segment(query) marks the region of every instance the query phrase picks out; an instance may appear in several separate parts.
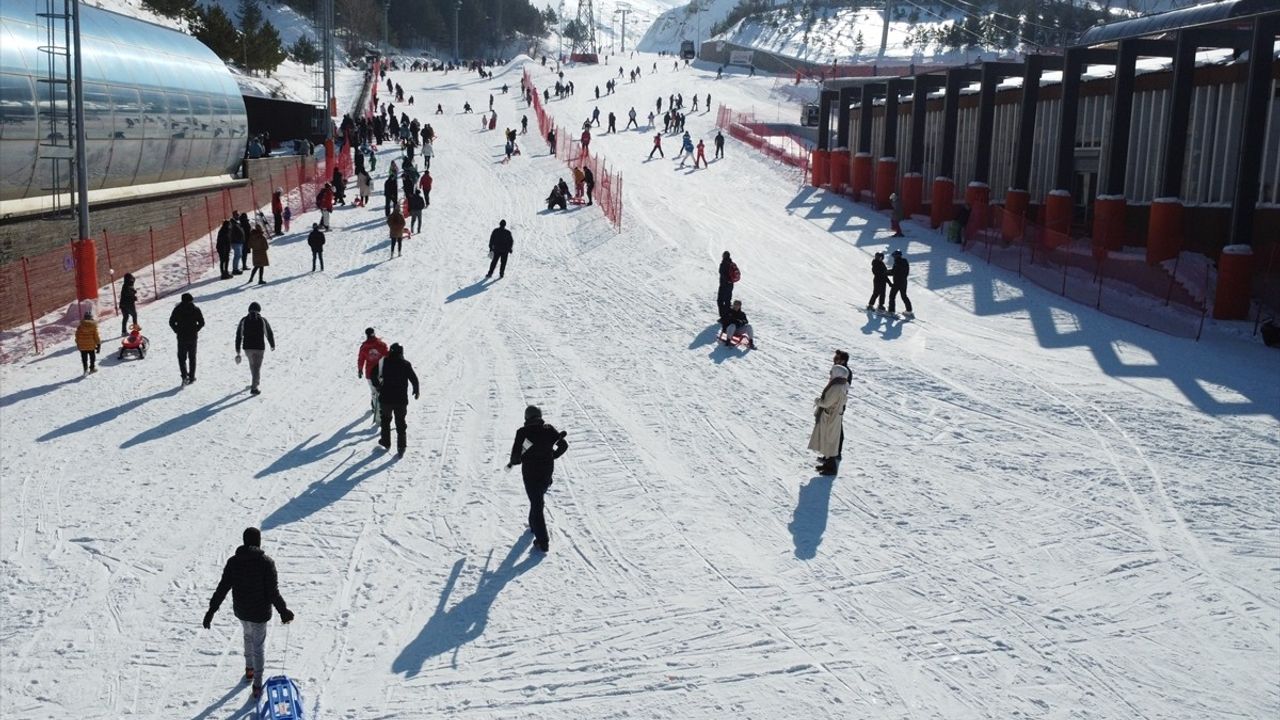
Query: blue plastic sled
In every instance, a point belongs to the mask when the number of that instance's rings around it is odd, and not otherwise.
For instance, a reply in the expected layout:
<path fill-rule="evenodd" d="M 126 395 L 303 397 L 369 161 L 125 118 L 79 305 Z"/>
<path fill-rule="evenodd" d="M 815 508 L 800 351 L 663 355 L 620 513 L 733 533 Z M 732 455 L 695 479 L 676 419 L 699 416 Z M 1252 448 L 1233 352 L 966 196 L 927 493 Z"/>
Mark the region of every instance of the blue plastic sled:
<path fill-rule="evenodd" d="M 296 682 L 283 675 L 269 677 L 264 686 L 262 695 L 259 700 L 257 720 L 303 720 L 305 716 L 301 692 Z"/>

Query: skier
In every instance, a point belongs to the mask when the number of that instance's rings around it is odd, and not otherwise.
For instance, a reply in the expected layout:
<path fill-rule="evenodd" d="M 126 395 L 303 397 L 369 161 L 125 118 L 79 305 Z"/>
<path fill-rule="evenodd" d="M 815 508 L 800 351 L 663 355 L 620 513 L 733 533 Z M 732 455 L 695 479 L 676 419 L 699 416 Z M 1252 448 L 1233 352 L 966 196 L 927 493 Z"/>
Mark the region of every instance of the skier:
<path fill-rule="evenodd" d="M 654 152 L 658 153 L 660 157 L 665 157 L 663 152 L 661 143 L 662 137 L 662 133 L 655 133 L 653 142 L 653 146 L 647 159 L 652 159 Z"/>
<path fill-rule="evenodd" d="M 317 261 L 322 272 L 324 269 L 323 250 L 326 240 L 325 234 L 321 231 L 318 223 L 313 223 L 312 229 L 308 236 L 307 241 L 312 253 L 312 273 L 316 270 Z"/>
<path fill-rule="evenodd" d="M 136 305 L 137 299 L 137 292 L 134 286 L 135 278 L 131 273 L 125 273 L 119 298 L 119 309 L 121 317 L 122 336 L 127 334 L 130 317 L 133 324 L 138 323 L 138 318 Z"/>
<path fill-rule="evenodd" d="M 96 355 L 101 349 L 101 339 L 97 323 L 94 318 L 92 310 L 87 310 L 84 315 L 75 332 L 75 340 L 76 346 L 79 351 L 83 369 L 83 375 L 88 375 L 96 372 Z"/>
<path fill-rule="evenodd" d="M 205 324 L 202 312 L 194 303 L 193 295 L 185 292 L 181 297 L 181 302 L 173 309 L 169 321 L 169 325 L 175 334 L 177 342 L 177 355 L 183 385 L 194 383 L 196 379 L 197 346 L 198 334 Z"/>
<path fill-rule="evenodd" d="M 235 338 L 236 364 L 240 364 L 242 347 L 248 361 L 251 374 L 251 384 L 250 391 L 252 395 L 260 394 L 259 386 L 261 366 L 267 345 L 274 351 L 275 347 L 273 331 L 268 321 L 260 315 L 261 306 L 255 301 L 250 303 L 247 314 L 238 324 Z"/>
<path fill-rule="evenodd" d="M 523 481 L 530 504 L 528 522 L 535 539 L 534 547 L 544 553 L 549 552 L 549 537 L 544 514 L 544 495 L 553 482 L 554 461 L 565 453 L 568 447 L 565 432 L 559 431 L 543 421 L 541 410 L 535 406 L 528 406 L 525 411 L 525 421 L 523 426 L 517 430 L 507 468 L 517 465 L 521 466 Z"/>
<path fill-rule="evenodd" d="M 689 131 L 685 131 L 682 137 L 682 144 L 679 156 L 681 159 L 681 167 L 683 167 L 684 161 L 689 157 L 693 155 L 694 147 Z"/>
<path fill-rule="evenodd" d="M 897 193 L 890 193 L 891 213 L 891 226 L 894 231 L 893 237 L 904 237 L 901 227 L 901 223 L 903 218 L 903 203 Z"/>
<path fill-rule="evenodd" d="M 406 418 L 408 399 L 408 386 L 412 384 L 414 400 L 419 398 L 419 381 L 410 363 L 404 358 L 402 346 L 394 342 L 389 349 L 389 353 L 378 362 L 373 381 L 379 392 L 380 422 L 380 434 L 379 445 L 389 451 L 391 444 L 391 422 L 394 417 L 397 437 L 397 454 L 403 457 L 407 444 L 406 431 L 407 427 Z"/>
<path fill-rule="evenodd" d="M 400 210 L 398 204 L 387 218 L 387 224 L 389 232 L 391 249 L 391 257 L 394 258 L 398 251 L 402 256 L 402 247 L 403 237 L 406 226 L 406 221 Z"/>
<path fill-rule="evenodd" d="M 705 157 L 705 146 L 703 140 L 700 138 L 696 146 L 695 169 L 698 167 L 700 161 L 704 169 L 708 166 L 707 160 Z"/>
<path fill-rule="evenodd" d="M 715 150 L 714 157 L 718 159 L 723 158 L 724 154 L 723 150 L 725 141 L 724 137 L 721 131 L 718 130 L 714 140 Z"/>
<path fill-rule="evenodd" d="M 630 109 L 628 113 L 628 122 L 624 129 L 629 129 L 634 126 L 638 131 L 639 127 L 636 118 L 637 114 L 635 109 L 633 105 Z"/>
<path fill-rule="evenodd" d="M 737 281 L 740 274 L 737 266 L 732 260 L 729 252 L 724 250 L 719 268 L 719 281 L 717 297 L 718 315 L 723 318 L 731 308 L 734 285 Z"/>
<path fill-rule="evenodd" d="M 884 262 L 884 252 L 876 252 L 872 262 L 873 284 L 873 293 L 868 302 L 866 309 L 870 311 L 874 310 L 883 313 L 885 310 L 884 301 L 889 278 L 888 271 Z"/>
<path fill-rule="evenodd" d="M 740 334 L 746 337 L 749 349 L 755 349 L 753 330 L 739 300 L 734 300 L 730 308 L 721 319 L 725 338 L 724 343 L 727 347 L 732 345 L 734 336 Z"/>
<path fill-rule="evenodd" d="M 595 184 L 595 179 L 592 171 L 588 166 L 583 166 L 583 182 L 585 190 L 586 204 L 593 205 L 593 195 Z"/>
<path fill-rule="evenodd" d="M 829 373 L 829 380 L 822 393 L 814 402 L 815 408 L 815 425 L 807 448 L 820 454 L 818 469 L 820 474 L 828 476 L 836 474 L 842 436 L 842 417 L 847 397 L 850 374 L 848 368 L 837 361 L 832 367 Z"/>
<path fill-rule="evenodd" d="M 268 243 L 264 230 L 260 224 L 255 225 L 249 236 L 249 248 L 252 252 L 254 266 L 249 277 L 249 282 L 252 282 L 255 274 L 258 278 L 258 284 L 265 284 L 265 267 L 269 266 Z"/>
<path fill-rule="evenodd" d="M 889 296 L 889 314 L 895 314 L 895 299 L 900 293 L 902 298 L 905 310 L 904 317 L 909 318 L 914 318 L 911 303 L 907 295 L 907 281 L 909 274 L 909 263 L 902 255 L 901 250 L 895 250 L 892 254 L 894 263 L 890 271 L 892 282 L 891 290 Z"/>
<path fill-rule="evenodd" d="M 288 609 L 278 589 L 278 579 L 274 561 L 261 550 L 261 531 L 256 526 L 244 529 L 242 536 L 243 543 L 226 563 L 219 584 L 212 597 L 202 625 L 209 630 L 214 616 L 229 591 L 232 595 L 234 615 L 242 622 L 245 663 L 245 679 L 251 681 L 253 697 L 261 697 L 265 665 L 265 640 L 273 606 L 279 612 L 282 624 L 288 624 L 294 620 L 294 613 Z"/>
<path fill-rule="evenodd" d="M 360 346 L 357 359 L 358 378 L 366 378 L 370 388 L 372 417 L 375 428 L 379 426 L 381 418 L 378 388 L 375 383 L 375 378 L 379 361 L 388 354 L 388 348 L 385 342 L 376 336 L 374 329 L 370 327 L 365 330 L 365 339 Z"/>
<path fill-rule="evenodd" d="M 513 251 L 513 237 L 511 233 L 506 227 L 506 220 L 500 220 L 499 226 L 492 231 L 489 241 L 489 248 L 491 256 L 491 265 L 485 278 L 491 278 L 496 266 L 499 270 L 499 278 L 504 278 L 508 255 Z"/>

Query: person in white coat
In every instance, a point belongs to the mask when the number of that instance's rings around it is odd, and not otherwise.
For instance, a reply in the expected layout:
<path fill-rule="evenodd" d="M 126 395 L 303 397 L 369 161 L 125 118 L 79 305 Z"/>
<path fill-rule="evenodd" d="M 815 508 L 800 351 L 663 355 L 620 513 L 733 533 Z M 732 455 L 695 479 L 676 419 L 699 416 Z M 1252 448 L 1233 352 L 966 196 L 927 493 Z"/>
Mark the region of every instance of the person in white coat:
<path fill-rule="evenodd" d="M 810 439 L 808 447 L 820 455 L 818 470 L 822 475 L 835 475 L 841 450 L 842 432 L 842 417 L 846 401 L 850 376 L 849 368 L 837 361 L 830 370 L 829 380 L 822 393 L 815 401 L 815 426 Z"/>

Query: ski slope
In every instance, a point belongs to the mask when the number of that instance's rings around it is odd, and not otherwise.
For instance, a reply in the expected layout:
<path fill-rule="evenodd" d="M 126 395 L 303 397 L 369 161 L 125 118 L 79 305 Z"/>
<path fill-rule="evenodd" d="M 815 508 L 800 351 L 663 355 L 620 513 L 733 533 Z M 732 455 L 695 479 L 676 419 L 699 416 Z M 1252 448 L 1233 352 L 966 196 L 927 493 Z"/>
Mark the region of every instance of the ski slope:
<path fill-rule="evenodd" d="M 911 222 L 905 239 L 890 240 L 887 218 L 810 188 L 730 138 L 724 159 L 696 172 L 668 157 L 646 161 L 652 133 L 596 134 L 592 146 L 625 173 L 624 229 L 617 234 L 594 207 L 546 214 L 542 200 L 565 168 L 531 132 L 514 162 L 502 165 L 501 128 L 519 125 L 519 65 L 484 81 L 455 73 L 393 73 L 438 135 L 431 206 L 401 257 L 389 260 L 379 192 L 368 209 L 338 208 L 326 249 L 326 271 L 310 273 L 304 216 L 273 247 L 264 287 L 205 275 L 192 291 L 208 322 L 200 341 L 198 383 L 181 389 L 166 321 L 175 297 L 140 309 L 153 352 L 143 361 L 104 360 L 87 380 L 69 343 L 0 370 L 0 716 L 8 718 L 245 717 L 239 626 L 226 602 L 209 632 L 198 624 L 244 526 L 260 525 L 296 622 L 268 636 L 268 673 L 283 666 L 302 685 L 311 718 L 1272 718 L 1280 711 L 1279 505 L 1280 419 L 1276 353 L 1214 325 L 1201 343 L 1173 339 L 1077 305 L 979 263 Z M 404 346 L 424 385 L 409 409 L 409 452 L 400 461 L 378 451 L 354 357 L 366 325 Z M 674 91 L 790 119 L 796 111 L 771 99 L 772 80 L 681 68 L 637 54 L 644 76 L 598 104 L 624 120 Z M 536 403 L 571 442 L 548 497 L 551 554 L 530 554 L 520 474 L 502 468 L 525 405 Z M 849 350 L 855 376 L 845 417 L 845 461 L 837 478 L 815 476 L 806 442 L 833 348 Z M 912 300 L 920 320 L 905 324 L 865 315 L 871 252 L 902 248 L 913 263 Z M 729 350 L 714 343 L 716 263 L 727 248 L 743 271 L 736 293 L 758 333 L 758 351 Z M 262 396 L 249 396 L 247 366 L 232 363 L 234 326 L 252 300 L 260 302 L 279 343 L 264 361 Z M 614 67 L 568 67 L 577 95 L 549 106 L 567 129 L 581 124 Z M 487 233 L 505 217 L 517 242 L 504 280 L 485 281 Z M 499 131 L 484 133 L 462 102 L 484 109 L 493 92 Z M 687 127 L 710 144 L 715 113 L 698 112 Z M 376 167 L 379 182 L 394 155 L 384 147 Z M 539 88 L 554 83 L 550 69 L 533 68 Z"/>

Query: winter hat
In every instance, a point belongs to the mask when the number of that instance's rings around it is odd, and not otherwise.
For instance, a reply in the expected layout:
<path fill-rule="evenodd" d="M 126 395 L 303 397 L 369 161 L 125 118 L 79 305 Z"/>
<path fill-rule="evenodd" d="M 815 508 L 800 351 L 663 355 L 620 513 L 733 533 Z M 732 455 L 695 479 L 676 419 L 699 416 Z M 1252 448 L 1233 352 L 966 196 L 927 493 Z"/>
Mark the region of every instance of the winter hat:
<path fill-rule="evenodd" d="M 891 254 L 895 257 L 900 257 L 902 254 L 901 250 L 896 250 Z"/>
<path fill-rule="evenodd" d="M 885 253 L 881 252 L 876 252 L 874 256 L 877 259 L 883 259 Z"/>
<path fill-rule="evenodd" d="M 365 333 L 367 337 L 372 338 L 375 334 L 374 328 L 370 327 L 365 329 Z"/>
<path fill-rule="evenodd" d="M 260 547 L 261 543 L 261 531 L 255 527 L 248 527 L 243 532 L 242 538 L 243 540 L 243 544 L 247 546 Z"/>
<path fill-rule="evenodd" d="M 830 379 L 849 379 L 849 369 L 841 365 L 836 365 L 831 368 L 830 375 Z"/>
<path fill-rule="evenodd" d="M 123 278 L 126 283 L 131 283 L 135 280 L 134 276 L 130 273 L 126 273 Z"/>
<path fill-rule="evenodd" d="M 258 302 L 255 301 L 250 303 L 248 310 L 252 313 L 260 312 L 261 308 Z"/>
<path fill-rule="evenodd" d="M 85 311 L 83 318 L 90 321 L 94 317 L 92 309 L 89 309 Z"/>
<path fill-rule="evenodd" d="M 505 219 L 501 220 L 500 219 L 499 227 L 506 227 L 506 223 Z"/>
<path fill-rule="evenodd" d="M 183 293 L 181 297 L 181 302 L 193 302 L 193 296 L 189 293 Z"/>
<path fill-rule="evenodd" d="M 395 355 L 399 355 L 403 354 L 403 350 L 402 346 L 398 343 L 394 343 L 389 347 L 390 354 Z"/>
<path fill-rule="evenodd" d="M 536 406 L 531 405 L 526 408 L 524 416 L 526 422 L 542 418 L 542 411 Z"/>

